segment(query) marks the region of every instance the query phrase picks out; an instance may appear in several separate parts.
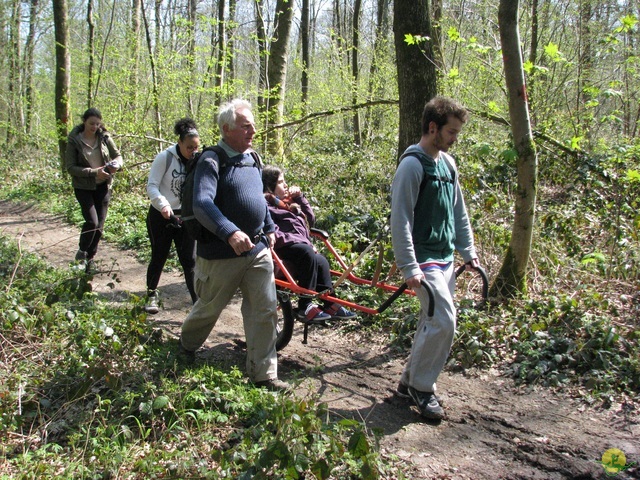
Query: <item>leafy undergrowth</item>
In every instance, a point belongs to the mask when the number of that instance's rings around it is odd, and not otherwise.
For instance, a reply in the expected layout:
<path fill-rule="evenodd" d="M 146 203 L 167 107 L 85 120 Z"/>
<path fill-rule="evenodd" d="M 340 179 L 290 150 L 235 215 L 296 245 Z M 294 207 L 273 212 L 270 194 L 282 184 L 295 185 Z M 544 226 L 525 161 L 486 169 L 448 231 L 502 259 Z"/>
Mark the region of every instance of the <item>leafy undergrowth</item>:
<path fill-rule="evenodd" d="M 602 401 L 605 406 L 615 396 L 640 401 L 640 296 L 613 291 L 604 294 L 594 286 L 574 291 L 573 295 L 563 295 L 557 291 L 538 292 L 535 299 L 515 300 L 501 304 L 458 298 L 457 333 L 447 367 L 453 371 L 475 369 L 498 368 L 503 375 L 511 376 L 518 383 L 568 388 L 589 402 Z M 404 308 L 405 315 L 402 321 L 394 321 L 391 326 L 393 343 L 400 348 L 409 348 L 418 320 L 417 304 Z"/>
<path fill-rule="evenodd" d="M 0 344 L 0 447 L 4 461 L 0 463 L 0 475 L 19 478 L 403 478 L 402 468 L 396 459 L 380 457 L 377 437 L 356 421 L 330 422 L 326 404 L 282 394 L 273 394 L 247 383 L 238 370 L 222 371 L 214 365 L 190 365 L 177 356 L 177 343 L 153 329 L 141 307 L 141 299 L 132 296 L 127 306 L 118 308 L 103 303 L 93 293 L 81 269 L 53 270 L 31 255 L 22 255 L 17 246 L 0 237 L 0 319 L 2 326 Z"/>

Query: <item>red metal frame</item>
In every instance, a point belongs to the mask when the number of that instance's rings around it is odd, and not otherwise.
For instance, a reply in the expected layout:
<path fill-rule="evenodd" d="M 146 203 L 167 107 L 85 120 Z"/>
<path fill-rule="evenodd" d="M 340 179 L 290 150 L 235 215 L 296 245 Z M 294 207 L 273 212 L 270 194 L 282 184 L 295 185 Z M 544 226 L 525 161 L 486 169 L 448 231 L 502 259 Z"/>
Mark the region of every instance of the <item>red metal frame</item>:
<path fill-rule="evenodd" d="M 283 262 L 272 248 L 272 255 L 278 272 L 286 278 L 275 278 L 276 285 L 298 295 L 307 295 L 323 300 L 330 301 L 351 309 L 357 310 L 370 315 L 380 314 L 380 310 L 361 305 L 333 296 L 328 293 L 324 293 L 306 289 L 298 285 L 289 272 Z M 330 270 L 333 277 L 342 277 L 347 270 L 349 272 L 344 278 L 357 285 L 365 285 L 382 289 L 386 291 L 395 293 L 402 288 L 402 287 L 383 282 L 376 282 L 356 276 L 352 272 L 353 266 L 349 267 L 339 253 L 329 241 L 328 236 L 325 232 L 313 229 L 310 234 L 323 242 L 325 246 L 343 270 L 343 271 Z M 403 293 L 415 296 L 415 292 L 410 289 L 403 289 Z"/>

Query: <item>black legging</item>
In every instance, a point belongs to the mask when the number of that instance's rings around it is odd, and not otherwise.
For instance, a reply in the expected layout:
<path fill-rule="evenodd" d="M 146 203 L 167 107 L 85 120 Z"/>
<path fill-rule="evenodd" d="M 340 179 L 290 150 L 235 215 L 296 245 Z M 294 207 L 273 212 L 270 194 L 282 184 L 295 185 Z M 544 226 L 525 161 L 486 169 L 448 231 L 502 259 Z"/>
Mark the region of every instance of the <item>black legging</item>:
<path fill-rule="evenodd" d="M 75 195 L 80 205 L 82 214 L 85 221 L 82 227 L 79 243 L 79 249 L 87 253 L 87 259 L 93 259 L 97 253 L 98 245 L 102 235 L 108 209 L 111 193 L 108 183 L 98 184 L 95 190 L 74 189 Z"/>
<path fill-rule="evenodd" d="M 301 287 L 318 292 L 329 290 L 332 292 L 332 285 L 330 267 L 328 260 L 322 254 L 315 252 L 312 246 L 303 243 L 299 243 L 276 249 L 277 254 L 286 264 L 287 269 L 296 280 Z M 313 299 L 305 297 L 300 297 L 298 304 L 299 310 L 304 310 Z"/>
<path fill-rule="evenodd" d="M 169 220 L 165 219 L 160 212 L 151 206 L 148 213 L 146 222 L 152 253 L 147 272 L 147 287 L 149 291 L 156 290 L 165 264 L 170 252 L 172 242 L 175 243 L 177 255 L 185 276 L 185 282 L 193 302 L 198 299 L 194 288 L 195 242 L 188 234 L 185 228 L 174 228 Z"/>

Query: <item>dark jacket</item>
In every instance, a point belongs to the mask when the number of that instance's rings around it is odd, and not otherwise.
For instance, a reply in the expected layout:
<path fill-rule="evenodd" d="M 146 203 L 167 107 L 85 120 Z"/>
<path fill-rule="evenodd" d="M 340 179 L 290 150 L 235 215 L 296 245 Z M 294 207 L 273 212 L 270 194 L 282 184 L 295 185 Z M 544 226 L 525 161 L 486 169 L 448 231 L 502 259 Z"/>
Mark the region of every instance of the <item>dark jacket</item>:
<path fill-rule="evenodd" d="M 96 176 L 99 168 L 92 168 L 89 163 L 83 152 L 80 135 L 80 126 L 76 126 L 71 132 L 68 137 L 65 158 L 65 164 L 67 172 L 72 176 L 72 184 L 74 189 L 91 190 L 96 190 Z M 103 132 L 99 134 L 103 165 L 105 165 L 112 160 L 116 161 L 118 169 L 122 167 L 122 158 L 120 153 L 108 132 Z"/>
<path fill-rule="evenodd" d="M 303 243 L 313 246 L 309 233 L 308 228 L 315 226 L 315 215 L 307 199 L 302 195 L 294 200 L 300 206 L 301 214 L 297 214 L 290 210 L 273 205 L 269 202 L 269 211 L 273 220 L 276 225 L 276 241 L 274 247 L 276 251 L 280 248 L 294 244 Z"/>
<path fill-rule="evenodd" d="M 250 237 L 255 245 L 253 249 L 243 254 L 243 256 L 254 256 L 268 246 L 265 234 L 273 233 L 275 229 L 264 198 L 261 173 L 250 152 L 240 153 L 233 150 L 222 140 L 218 143 L 226 152 L 230 160 L 223 169 L 219 169 L 217 155 L 212 151 L 204 152 L 195 166 L 193 209 L 196 218 L 212 235 L 210 241 L 197 241 L 197 255 L 208 260 L 232 258 L 238 258 L 228 241 L 230 235 L 240 230 Z"/>

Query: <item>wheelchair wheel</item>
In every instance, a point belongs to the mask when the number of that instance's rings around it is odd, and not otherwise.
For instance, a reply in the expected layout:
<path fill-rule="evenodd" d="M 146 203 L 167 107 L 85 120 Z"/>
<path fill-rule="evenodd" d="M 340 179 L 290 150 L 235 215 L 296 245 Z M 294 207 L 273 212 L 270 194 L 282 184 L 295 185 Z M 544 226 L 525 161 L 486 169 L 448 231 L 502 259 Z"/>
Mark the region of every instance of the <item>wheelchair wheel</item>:
<path fill-rule="evenodd" d="M 293 335 L 294 319 L 294 314 L 290 296 L 285 292 L 279 290 L 277 291 L 278 303 L 278 318 L 277 329 L 276 350 L 279 351 L 285 348 L 289 343 Z"/>

